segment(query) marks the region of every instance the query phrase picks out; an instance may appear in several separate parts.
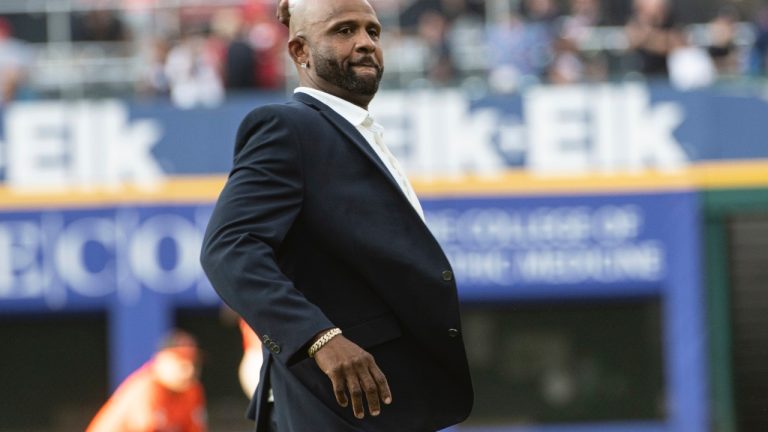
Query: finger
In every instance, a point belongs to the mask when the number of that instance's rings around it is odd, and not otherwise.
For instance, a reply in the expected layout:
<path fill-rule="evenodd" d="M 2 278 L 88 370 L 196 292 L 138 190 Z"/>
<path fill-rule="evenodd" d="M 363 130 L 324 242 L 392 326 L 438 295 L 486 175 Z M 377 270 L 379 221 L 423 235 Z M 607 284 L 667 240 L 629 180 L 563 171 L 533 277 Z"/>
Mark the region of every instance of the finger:
<path fill-rule="evenodd" d="M 371 415 L 376 416 L 380 414 L 380 405 L 379 394 L 377 385 L 370 372 L 369 367 L 362 363 L 358 370 L 358 376 L 362 385 L 362 389 L 366 397 L 369 411 Z"/>
<path fill-rule="evenodd" d="M 362 397 L 363 393 L 357 376 L 354 370 L 350 370 L 346 376 L 346 386 L 351 399 L 353 414 L 359 419 L 364 418 L 364 411 Z"/>
<path fill-rule="evenodd" d="M 378 389 L 380 398 L 384 403 L 388 405 L 392 403 L 392 398 L 391 391 L 389 387 L 388 382 L 385 376 L 374 362 L 370 369 L 371 375 L 375 381 Z"/>
<path fill-rule="evenodd" d="M 338 404 L 342 407 L 348 407 L 348 401 L 346 393 L 345 379 L 343 375 L 339 373 L 329 375 L 332 383 L 334 394 Z"/>

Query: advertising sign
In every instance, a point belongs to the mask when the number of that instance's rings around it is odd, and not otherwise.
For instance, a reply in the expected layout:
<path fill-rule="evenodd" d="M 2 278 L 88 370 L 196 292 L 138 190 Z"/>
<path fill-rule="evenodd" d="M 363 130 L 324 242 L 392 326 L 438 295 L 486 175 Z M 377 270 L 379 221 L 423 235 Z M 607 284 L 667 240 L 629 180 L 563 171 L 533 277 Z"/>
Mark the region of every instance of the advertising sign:
<path fill-rule="evenodd" d="M 386 128 L 385 140 L 411 176 L 418 179 L 459 178 L 470 175 L 487 177 L 518 170 L 535 176 L 646 174 L 650 172 L 681 173 L 701 165 L 763 161 L 762 165 L 738 167 L 755 171 L 754 176 L 767 185 L 768 147 L 762 139 L 763 120 L 768 114 L 768 100 L 715 90 L 681 93 L 665 88 L 631 84 L 563 87 L 535 87 L 522 94 L 473 98 L 454 90 L 439 91 L 383 92 L 374 100 L 370 110 Z M 0 183 L 16 190 L 114 188 L 128 184 L 151 189 L 154 184 L 181 176 L 223 175 L 230 169 L 235 132 L 240 121 L 254 107 L 286 100 L 287 96 L 260 96 L 231 100 L 220 107 L 180 110 L 164 102 L 144 104 L 115 100 L 93 101 L 38 101 L 17 103 L 0 112 Z"/>

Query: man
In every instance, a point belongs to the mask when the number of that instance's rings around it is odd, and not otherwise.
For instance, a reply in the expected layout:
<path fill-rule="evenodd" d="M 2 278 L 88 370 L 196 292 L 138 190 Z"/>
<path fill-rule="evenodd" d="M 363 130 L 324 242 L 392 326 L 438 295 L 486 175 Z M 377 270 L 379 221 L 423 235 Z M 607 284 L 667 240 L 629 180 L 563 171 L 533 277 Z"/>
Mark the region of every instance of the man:
<path fill-rule="evenodd" d="M 653 79 L 668 78 L 669 74 L 668 65 L 668 58 L 673 48 L 672 41 L 680 31 L 669 5 L 668 0 L 633 0 L 633 13 L 625 27 L 625 31 L 630 50 L 634 51 L 639 62 L 639 71 L 647 77 Z"/>
<path fill-rule="evenodd" d="M 85 432 L 206 432 L 205 401 L 202 386 L 198 380 L 199 364 L 199 357 L 197 345 L 193 337 L 185 332 L 177 331 L 170 335 L 152 359 L 126 379 L 97 414 Z"/>
<path fill-rule="evenodd" d="M 473 395 L 461 333 L 455 280 L 445 255 L 424 222 L 420 204 L 398 164 L 383 144 L 382 129 L 367 111 L 383 73 L 383 57 L 379 43 L 381 27 L 374 11 L 366 0 L 291 1 L 289 52 L 298 69 L 300 84 L 292 102 L 258 108 L 245 117 L 236 137 L 234 166 L 210 220 L 202 250 L 202 265 L 218 293 L 262 338 L 265 356 L 260 381 L 249 412 L 256 420 L 256 431 L 304 432 L 385 431 L 434 431 L 465 420 L 471 408 Z"/>

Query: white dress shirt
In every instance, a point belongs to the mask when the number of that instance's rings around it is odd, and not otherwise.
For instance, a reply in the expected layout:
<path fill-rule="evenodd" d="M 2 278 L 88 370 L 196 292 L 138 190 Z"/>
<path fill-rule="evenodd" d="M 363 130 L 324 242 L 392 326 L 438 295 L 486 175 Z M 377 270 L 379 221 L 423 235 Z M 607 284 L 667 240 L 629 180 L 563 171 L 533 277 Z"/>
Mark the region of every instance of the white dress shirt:
<path fill-rule="evenodd" d="M 384 127 L 376 122 L 370 113 L 364 109 L 347 101 L 322 91 L 307 87 L 298 87 L 294 92 L 301 92 L 310 95 L 326 105 L 354 126 L 362 135 L 396 181 L 404 194 L 421 218 L 424 219 L 424 214 L 419 201 L 411 185 L 397 160 L 384 143 L 383 138 Z"/>

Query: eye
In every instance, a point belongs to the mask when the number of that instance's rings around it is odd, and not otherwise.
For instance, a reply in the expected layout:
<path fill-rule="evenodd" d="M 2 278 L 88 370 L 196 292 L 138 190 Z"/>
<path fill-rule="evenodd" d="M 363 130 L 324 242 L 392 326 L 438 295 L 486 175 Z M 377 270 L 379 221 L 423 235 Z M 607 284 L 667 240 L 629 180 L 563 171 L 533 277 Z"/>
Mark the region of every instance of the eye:
<path fill-rule="evenodd" d="M 378 29 L 374 28 L 370 28 L 368 31 L 369 34 L 372 38 L 377 39 L 380 37 L 380 32 Z"/>
<path fill-rule="evenodd" d="M 351 27 L 345 26 L 346 27 L 341 27 L 338 31 L 339 34 L 345 35 L 349 35 L 353 34 L 353 31 Z"/>

